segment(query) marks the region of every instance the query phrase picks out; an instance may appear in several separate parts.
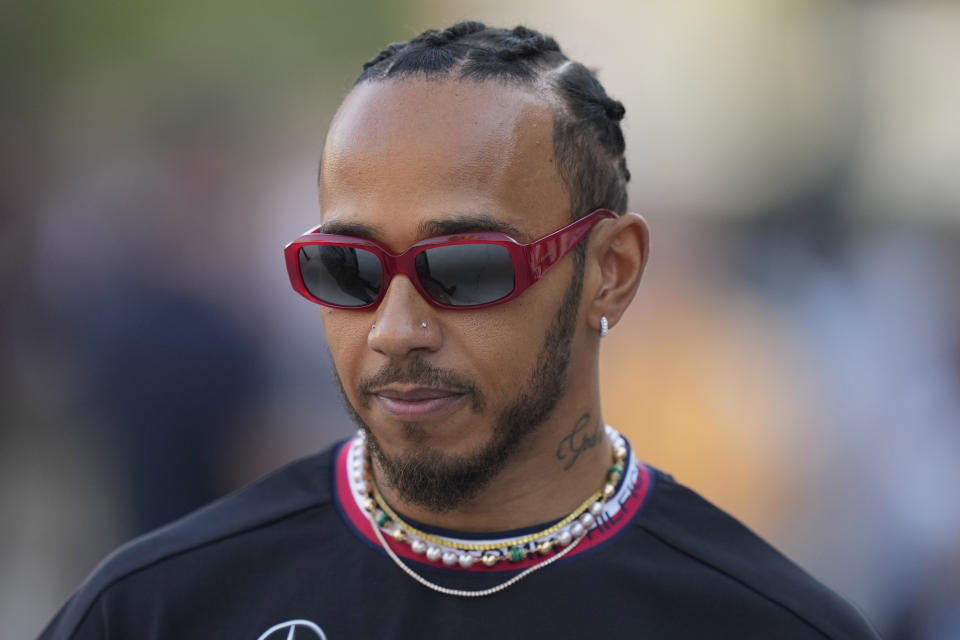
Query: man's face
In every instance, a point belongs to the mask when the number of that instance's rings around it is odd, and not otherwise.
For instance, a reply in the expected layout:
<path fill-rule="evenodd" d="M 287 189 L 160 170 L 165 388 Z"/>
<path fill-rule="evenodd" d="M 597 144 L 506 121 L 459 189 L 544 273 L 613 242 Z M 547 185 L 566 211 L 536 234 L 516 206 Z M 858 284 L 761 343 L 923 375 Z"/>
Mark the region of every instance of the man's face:
<path fill-rule="evenodd" d="M 423 299 L 404 275 L 394 277 L 379 307 L 373 311 L 324 310 L 324 324 L 336 371 L 350 408 L 371 437 L 372 447 L 388 480 L 404 498 L 438 510 L 450 508 L 475 494 L 502 466 L 522 438 L 546 418 L 562 392 L 579 294 L 579 282 L 573 282 L 573 257 L 569 255 L 532 288 L 508 303 L 478 310 L 456 311 L 436 309 Z M 528 91 L 496 84 L 410 79 L 360 85 L 347 97 L 331 127 L 324 152 L 320 186 L 324 231 L 369 236 L 398 253 L 425 237 L 463 231 L 505 230 L 524 243 L 557 229 L 569 221 L 569 199 L 553 163 L 553 112 Z"/>

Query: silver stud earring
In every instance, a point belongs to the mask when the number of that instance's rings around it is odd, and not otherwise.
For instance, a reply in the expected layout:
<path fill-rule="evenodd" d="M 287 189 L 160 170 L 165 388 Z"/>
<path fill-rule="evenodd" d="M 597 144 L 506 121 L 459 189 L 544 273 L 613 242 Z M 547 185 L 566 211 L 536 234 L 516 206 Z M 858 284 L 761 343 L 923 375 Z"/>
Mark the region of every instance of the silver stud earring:
<path fill-rule="evenodd" d="M 609 326 L 607 318 L 605 316 L 601 316 L 600 323 L 601 326 L 600 331 L 600 337 L 604 339 L 607 335 L 609 330 Z"/>
<path fill-rule="evenodd" d="M 420 325 L 422 329 L 423 328 L 427 328 L 427 323 L 426 321 L 422 321 Z"/>
<path fill-rule="evenodd" d="M 376 325 L 374 322 L 371 327 L 371 331 L 375 330 L 376 329 Z"/>

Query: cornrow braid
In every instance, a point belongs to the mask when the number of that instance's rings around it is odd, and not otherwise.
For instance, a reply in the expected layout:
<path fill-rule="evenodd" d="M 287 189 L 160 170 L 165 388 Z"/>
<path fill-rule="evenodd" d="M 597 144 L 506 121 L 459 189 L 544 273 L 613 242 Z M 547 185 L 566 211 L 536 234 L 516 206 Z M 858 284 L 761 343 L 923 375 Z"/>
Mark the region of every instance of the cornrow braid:
<path fill-rule="evenodd" d="M 376 66 L 383 61 L 393 57 L 398 52 L 408 45 L 405 43 L 391 43 L 375 57 L 363 65 L 363 71 L 365 72 L 372 67 Z"/>
<path fill-rule="evenodd" d="M 598 208 L 606 208 L 622 214 L 627 206 L 626 186 L 630 178 L 625 159 L 625 142 L 620 124 L 625 112 L 623 104 L 609 97 L 594 73 L 581 64 L 568 59 L 553 38 L 523 26 L 507 29 L 488 27 L 481 22 L 463 21 L 443 30 L 428 30 L 405 43 L 393 43 L 364 65 L 358 83 L 419 76 L 428 78 L 447 77 L 477 82 L 494 81 L 517 83 L 551 94 L 556 98 L 553 141 L 560 175 L 569 193 L 572 218 L 576 219 Z M 582 263 L 582 244 L 578 249 L 578 262 Z"/>

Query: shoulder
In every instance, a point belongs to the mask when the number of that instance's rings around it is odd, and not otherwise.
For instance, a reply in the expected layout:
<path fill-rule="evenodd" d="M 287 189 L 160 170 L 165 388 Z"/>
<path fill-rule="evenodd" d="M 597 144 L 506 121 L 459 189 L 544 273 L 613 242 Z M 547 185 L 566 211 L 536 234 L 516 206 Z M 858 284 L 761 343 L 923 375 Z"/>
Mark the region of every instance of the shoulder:
<path fill-rule="evenodd" d="M 863 615 L 850 603 L 815 579 L 737 520 L 688 488 L 678 483 L 669 475 L 651 468 L 654 478 L 654 488 L 643 517 L 635 520 L 636 526 L 708 571 L 722 574 L 756 596 L 773 603 L 826 638 L 878 638 L 877 633 Z"/>
<path fill-rule="evenodd" d="M 41 638 L 70 637 L 103 593 L 129 576 L 162 566 L 172 559 L 202 548 L 214 548 L 223 543 L 234 542 L 247 536 L 254 538 L 256 533 L 310 510 L 332 506 L 331 482 L 334 454 L 341 444 L 336 444 L 318 453 L 293 462 L 242 488 L 172 523 L 129 542 L 114 551 L 99 564 L 43 632 Z"/>

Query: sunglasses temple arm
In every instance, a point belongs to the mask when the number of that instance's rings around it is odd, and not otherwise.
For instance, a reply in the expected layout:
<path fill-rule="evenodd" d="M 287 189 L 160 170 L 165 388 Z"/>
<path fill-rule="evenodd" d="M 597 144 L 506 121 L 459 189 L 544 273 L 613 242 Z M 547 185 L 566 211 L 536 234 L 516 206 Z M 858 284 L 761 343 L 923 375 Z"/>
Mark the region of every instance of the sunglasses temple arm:
<path fill-rule="evenodd" d="M 531 284 L 539 279 L 577 245 L 592 228 L 593 224 L 581 224 L 562 229 L 524 247 L 530 271 Z"/>

